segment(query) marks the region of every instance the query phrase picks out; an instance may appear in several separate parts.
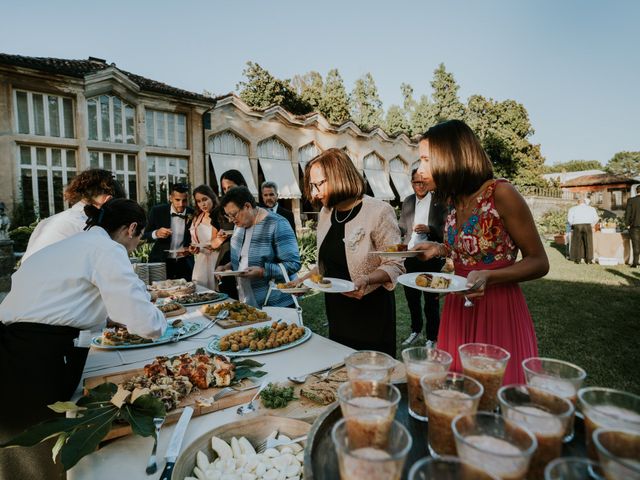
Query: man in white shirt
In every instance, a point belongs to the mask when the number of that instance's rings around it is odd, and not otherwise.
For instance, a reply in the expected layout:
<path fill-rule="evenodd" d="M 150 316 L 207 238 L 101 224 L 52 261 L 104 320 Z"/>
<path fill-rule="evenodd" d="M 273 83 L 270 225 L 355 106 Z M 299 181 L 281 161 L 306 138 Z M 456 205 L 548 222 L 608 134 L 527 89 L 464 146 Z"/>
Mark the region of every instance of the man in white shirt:
<path fill-rule="evenodd" d="M 596 209 L 589 205 L 590 200 L 585 197 L 580 200 L 578 205 L 569 209 L 568 214 L 568 222 L 571 227 L 571 238 L 570 257 L 578 265 L 583 257 L 587 264 L 592 263 L 593 259 L 593 236 L 592 232 L 595 224 L 599 222 L 599 218 Z"/>
<path fill-rule="evenodd" d="M 407 197 L 403 202 L 399 223 L 400 229 L 410 250 L 417 243 L 428 241 L 442 242 L 445 217 L 445 210 L 444 205 L 436 201 L 432 193 L 427 191 L 427 187 L 415 168 L 412 172 L 412 187 L 415 193 Z M 411 334 L 402 342 L 406 347 L 416 341 L 422 329 L 422 316 L 421 293 L 424 298 L 424 312 L 426 323 L 426 337 L 428 345 L 433 345 L 437 340 L 440 319 L 439 310 L 439 295 L 420 291 L 412 288 L 404 287 L 405 294 L 411 317 Z M 405 259 L 405 266 L 407 273 L 416 272 L 440 272 L 444 262 L 438 258 L 425 261 L 418 260 L 415 256 Z"/>

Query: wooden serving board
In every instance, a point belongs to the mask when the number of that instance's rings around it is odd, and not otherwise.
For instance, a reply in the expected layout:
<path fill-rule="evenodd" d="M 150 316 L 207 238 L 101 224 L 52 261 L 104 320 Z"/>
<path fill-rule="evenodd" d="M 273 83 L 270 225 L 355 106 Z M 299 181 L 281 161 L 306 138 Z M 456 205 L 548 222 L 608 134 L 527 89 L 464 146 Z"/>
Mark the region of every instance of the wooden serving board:
<path fill-rule="evenodd" d="M 267 315 L 267 318 L 263 319 L 259 319 L 255 321 L 248 321 L 250 320 L 240 321 L 232 320 L 228 318 L 221 320 L 217 321 L 216 325 L 224 329 L 227 329 L 245 326 L 253 325 L 269 321 L 271 321 L 271 317 Z M 212 315 L 206 313 L 206 309 L 207 305 L 205 305 L 200 308 L 202 315 L 211 321 L 215 321 L 216 317 Z"/>
<path fill-rule="evenodd" d="M 175 310 L 171 311 L 167 313 L 164 313 L 165 318 L 168 318 L 178 316 L 187 313 L 187 311 L 185 307 L 183 306 L 180 307 L 182 308 Z"/>
<path fill-rule="evenodd" d="M 241 392 L 230 393 L 217 400 L 209 405 L 200 402 L 203 400 L 207 400 L 211 398 L 224 387 L 215 387 L 204 390 L 200 390 L 191 393 L 183 399 L 178 408 L 167 413 L 165 423 L 169 424 L 177 422 L 182 412 L 184 407 L 190 406 L 194 409 L 193 416 L 197 416 L 206 414 L 233 406 L 248 402 L 255 395 L 256 390 L 252 389 Z M 116 384 L 120 384 L 134 376 L 144 374 L 144 368 L 140 368 L 93 377 L 89 377 L 84 380 L 84 386 L 85 392 L 88 390 L 106 382 Z M 129 435 L 132 431 L 130 425 L 122 425 L 120 426 L 114 426 L 102 441 Z M 253 384 L 249 379 L 244 379 L 237 387 L 247 387 Z"/>

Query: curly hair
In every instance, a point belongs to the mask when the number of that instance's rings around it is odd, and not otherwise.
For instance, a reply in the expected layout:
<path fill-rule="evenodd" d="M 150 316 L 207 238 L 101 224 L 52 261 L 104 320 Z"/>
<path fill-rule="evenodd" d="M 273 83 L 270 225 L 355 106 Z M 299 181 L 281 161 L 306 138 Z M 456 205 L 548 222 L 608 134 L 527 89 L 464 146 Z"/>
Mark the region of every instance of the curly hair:
<path fill-rule="evenodd" d="M 114 198 L 125 198 L 126 194 L 120 183 L 115 178 L 111 171 L 100 169 L 89 169 L 79 174 L 71 180 L 64 193 L 64 199 L 73 204 L 82 200 L 89 201 L 100 195 L 110 195 Z"/>

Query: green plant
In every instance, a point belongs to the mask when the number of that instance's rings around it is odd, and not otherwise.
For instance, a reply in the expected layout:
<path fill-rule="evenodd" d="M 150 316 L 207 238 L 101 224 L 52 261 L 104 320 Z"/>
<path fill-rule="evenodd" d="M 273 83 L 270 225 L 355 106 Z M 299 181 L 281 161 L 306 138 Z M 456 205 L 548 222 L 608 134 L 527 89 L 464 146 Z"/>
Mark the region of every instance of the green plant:
<path fill-rule="evenodd" d="M 567 216 L 567 211 L 563 210 L 552 210 L 544 213 L 536 222 L 539 232 L 544 235 L 564 234 L 566 232 Z"/>
<path fill-rule="evenodd" d="M 138 246 L 129 256 L 133 258 L 138 258 L 142 263 L 146 263 L 149 261 L 149 257 L 151 250 L 153 246 L 153 243 L 142 241 Z"/>
<path fill-rule="evenodd" d="M 14 243 L 14 251 L 19 252 L 25 252 L 31 235 L 34 230 L 37 223 L 35 223 L 28 226 L 20 226 L 10 231 L 9 232 L 9 237 Z"/>
<path fill-rule="evenodd" d="M 309 230 L 302 234 L 298 239 L 298 244 L 301 262 L 303 268 L 308 269 L 317 262 L 317 236 L 315 230 Z"/>

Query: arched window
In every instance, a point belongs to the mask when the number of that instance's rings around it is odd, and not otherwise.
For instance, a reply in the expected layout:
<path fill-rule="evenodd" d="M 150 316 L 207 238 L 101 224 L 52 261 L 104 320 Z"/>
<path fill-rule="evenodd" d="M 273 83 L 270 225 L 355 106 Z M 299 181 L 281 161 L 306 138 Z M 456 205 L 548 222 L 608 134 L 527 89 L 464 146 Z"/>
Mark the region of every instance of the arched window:
<path fill-rule="evenodd" d="M 410 183 L 411 179 L 411 173 L 406 162 L 398 156 L 393 158 L 389 163 L 390 167 L 390 173 L 391 179 L 396 190 L 397 191 L 401 201 L 413 193 L 413 190 Z"/>
<path fill-rule="evenodd" d="M 275 182 L 278 186 L 279 197 L 284 199 L 301 197 L 301 191 L 294 174 L 293 166 L 291 162 L 291 148 L 286 145 L 276 137 L 272 137 L 263 141 L 258 144 L 258 157 L 262 170 L 264 174 L 265 180 Z"/>
<path fill-rule="evenodd" d="M 215 135 L 209 139 L 209 153 L 218 153 L 223 154 L 248 156 L 248 143 L 237 135 L 230 131 L 226 131 Z"/>
<path fill-rule="evenodd" d="M 116 96 L 102 95 L 87 100 L 88 134 L 89 140 L 117 143 L 122 143 L 135 144 L 135 130 L 134 126 L 135 108 Z"/>
<path fill-rule="evenodd" d="M 258 192 L 249 160 L 249 147 L 247 142 L 233 132 L 229 131 L 224 131 L 210 137 L 208 141 L 208 151 L 210 160 L 219 186 L 220 184 L 220 178 L 222 174 L 228 170 L 233 169 L 237 170 L 241 172 L 246 182 L 249 189 L 253 195 L 257 196 Z"/>
<path fill-rule="evenodd" d="M 291 149 L 275 137 L 263 141 L 258 144 L 258 158 L 268 158 L 291 161 Z"/>
<path fill-rule="evenodd" d="M 320 153 L 320 150 L 314 142 L 312 142 L 300 148 L 298 152 L 299 164 L 303 171 L 307 163 L 314 158 Z"/>
<path fill-rule="evenodd" d="M 389 183 L 389 180 L 384 169 L 385 162 L 377 153 L 373 152 L 365 156 L 363 160 L 364 174 L 368 182 L 375 197 L 382 200 L 391 200 L 395 198 L 395 195 Z"/>

